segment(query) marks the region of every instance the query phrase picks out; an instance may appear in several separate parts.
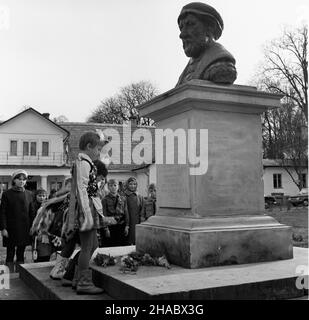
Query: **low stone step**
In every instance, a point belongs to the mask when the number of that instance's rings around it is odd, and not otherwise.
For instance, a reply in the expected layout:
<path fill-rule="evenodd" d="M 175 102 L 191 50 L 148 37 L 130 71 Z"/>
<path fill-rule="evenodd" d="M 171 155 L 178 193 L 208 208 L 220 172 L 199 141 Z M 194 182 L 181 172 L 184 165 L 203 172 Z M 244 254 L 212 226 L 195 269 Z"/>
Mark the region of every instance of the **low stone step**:
<path fill-rule="evenodd" d="M 171 270 L 163 267 L 140 266 L 135 274 L 123 273 L 120 269 L 120 265 L 110 266 L 105 268 L 92 265 L 94 283 L 105 289 L 107 293 L 97 296 L 79 296 L 70 288 L 61 287 L 61 282 L 50 279 L 49 274 L 54 262 L 30 264 L 21 265 L 20 277 L 35 293 L 40 299 L 81 300 L 108 300 L 112 299 L 141 300 L 155 299 L 170 300 L 193 300 L 218 300 L 222 299 L 231 300 L 237 299 L 241 300 L 248 299 L 260 300 L 279 299 L 293 299 L 303 297 L 308 293 L 304 288 L 297 288 L 296 283 L 301 267 L 308 279 L 308 248 L 294 248 L 294 259 L 268 262 L 195 269 L 186 269 L 172 265 Z M 134 251 L 134 247 L 120 247 L 116 248 L 101 248 L 97 252 L 119 256 Z"/>
<path fill-rule="evenodd" d="M 50 262 L 34 263 L 30 263 L 21 265 L 19 270 L 21 279 L 40 299 L 45 300 L 109 300 L 113 299 L 106 293 L 99 295 L 77 295 L 76 292 L 69 287 L 64 287 L 61 285 L 61 281 L 51 279 L 49 275 L 52 268 L 55 264 L 55 260 Z M 131 252 L 135 250 L 135 246 L 128 246 L 124 247 L 104 248 L 97 249 L 93 255 L 94 258 L 98 252 L 100 253 L 109 254 L 116 257 L 117 256 L 126 254 Z"/>
<path fill-rule="evenodd" d="M 51 279 L 49 275 L 54 263 L 44 262 L 45 263 L 25 264 L 23 265 L 20 271 L 20 277 L 25 284 L 42 300 L 110 300 L 111 298 L 108 294 L 104 293 L 100 295 L 77 295 L 73 289 L 69 287 L 64 287 L 61 285 L 61 281 Z"/>
<path fill-rule="evenodd" d="M 186 269 L 172 265 L 172 269 L 167 269 L 163 267 L 144 266 L 140 266 L 135 274 L 126 274 L 120 271 L 118 265 L 105 268 L 96 266 L 93 266 L 93 278 L 96 285 L 105 288 L 109 295 L 115 299 L 145 300 L 150 299 L 177 300 L 189 300 L 193 299 L 202 300 L 218 300 L 222 299 L 231 300 L 237 299 L 242 300 L 252 299 L 256 300 L 281 299 L 289 299 L 301 297 L 308 293 L 305 289 L 296 287 L 296 280 L 300 274 L 297 274 L 297 268 L 302 265 L 308 279 L 308 249 L 294 247 L 294 259 L 267 262 L 195 269 Z"/>

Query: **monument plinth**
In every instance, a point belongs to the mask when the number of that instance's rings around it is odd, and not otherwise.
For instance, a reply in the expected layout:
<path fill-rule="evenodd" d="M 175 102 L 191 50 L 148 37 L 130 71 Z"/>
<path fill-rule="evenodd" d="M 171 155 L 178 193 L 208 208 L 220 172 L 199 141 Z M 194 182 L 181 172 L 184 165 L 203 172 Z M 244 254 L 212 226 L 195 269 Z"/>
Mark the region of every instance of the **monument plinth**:
<path fill-rule="evenodd" d="M 170 262 L 188 268 L 195 268 L 231 264 L 237 264 L 288 259 L 293 257 L 291 234 L 291 228 L 283 225 L 265 214 L 264 204 L 262 152 L 261 115 L 265 110 L 279 106 L 280 96 L 258 91 L 253 87 L 235 85 L 223 86 L 201 80 L 193 80 L 167 92 L 140 106 L 140 115 L 155 119 L 158 129 L 172 129 L 173 133 L 182 128 L 187 133 L 182 145 L 186 147 L 185 163 L 177 164 L 178 147 L 176 138 L 174 150 L 168 147 L 162 159 L 174 151 L 175 164 L 157 164 L 157 214 L 136 227 L 136 250 L 154 255 L 165 254 Z M 196 158 L 191 156 L 197 149 Z M 196 132 L 195 138 L 190 132 Z M 195 162 L 199 158 L 200 163 Z"/>

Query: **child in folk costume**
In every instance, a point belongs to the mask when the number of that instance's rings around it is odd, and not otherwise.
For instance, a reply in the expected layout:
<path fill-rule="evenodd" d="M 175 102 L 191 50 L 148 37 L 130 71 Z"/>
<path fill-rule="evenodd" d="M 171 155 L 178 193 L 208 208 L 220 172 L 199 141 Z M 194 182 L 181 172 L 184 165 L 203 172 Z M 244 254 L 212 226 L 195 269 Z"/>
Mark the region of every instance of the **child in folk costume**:
<path fill-rule="evenodd" d="M 102 201 L 107 193 L 105 189 L 106 182 L 108 171 L 105 164 L 100 160 L 94 160 L 93 162 L 96 167 L 97 171 L 97 175 L 98 191 L 98 195 Z"/>
<path fill-rule="evenodd" d="M 116 225 L 106 226 L 103 230 L 102 242 L 104 247 L 122 246 L 126 244 L 126 237 L 128 236 L 129 228 L 129 219 L 126 198 L 118 193 L 118 182 L 114 179 L 110 179 L 108 182 L 108 186 L 109 192 L 103 200 L 103 211 L 106 216 L 113 217 L 116 219 L 117 223 Z"/>
<path fill-rule="evenodd" d="M 108 192 L 105 188 L 108 171 L 105 164 L 100 160 L 94 160 L 93 162 L 97 169 L 97 175 L 98 191 L 97 193 L 102 202 L 104 198 Z M 99 247 L 102 247 L 102 237 L 103 233 L 102 232 L 102 228 L 101 228 L 97 230 L 98 241 Z M 103 220 L 103 219 L 100 215 L 100 226 L 104 225 Z M 105 215 L 104 210 L 103 213 Z"/>
<path fill-rule="evenodd" d="M 25 170 L 17 170 L 12 175 L 12 188 L 3 192 L 1 201 L 0 212 L 0 230 L 2 231 L 3 241 L 3 245 L 7 248 L 6 263 L 12 273 L 14 270 L 14 257 L 16 252 L 16 265 L 24 263 L 24 254 L 26 246 L 31 243 L 31 239 L 29 233 L 32 222 L 35 215 L 33 204 L 33 194 L 29 191 L 24 189 L 28 175 Z"/>
<path fill-rule="evenodd" d="M 141 223 L 142 217 L 142 215 L 144 211 L 144 198 L 137 191 L 137 181 L 135 177 L 130 177 L 127 182 L 127 187 L 125 191 L 129 216 L 129 228 L 128 239 L 127 244 L 131 245 L 134 244 L 135 246 L 135 225 Z"/>
<path fill-rule="evenodd" d="M 77 275 L 77 269 L 76 267 L 79 255 L 79 252 L 72 257 L 77 245 L 80 245 L 80 241 L 78 232 L 73 233 L 70 237 L 65 236 L 66 230 L 68 223 L 64 222 L 68 219 L 67 212 L 65 210 L 63 218 L 62 233 L 61 231 L 63 246 L 61 252 L 57 257 L 56 263 L 50 273 L 50 277 L 55 280 L 62 280 L 62 286 L 71 286 L 76 289 Z M 98 160 L 94 160 L 97 170 L 97 179 L 103 182 L 104 181 L 107 174 L 108 173 L 105 165 L 102 161 Z M 105 186 L 102 182 L 99 186 L 98 191 L 99 196 L 102 197 L 102 188 Z M 70 194 L 72 178 L 69 178 L 70 184 L 68 191 L 68 199 L 70 198 Z M 60 191 L 57 193 L 60 194 Z"/>
<path fill-rule="evenodd" d="M 80 137 L 79 146 L 80 151 L 72 168 L 72 184 L 68 217 L 64 231 L 64 236 L 69 237 L 76 232 L 78 232 L 81 244 L 81 248 L 78 260 L 78 280 L 76 290 L 78 294 L 99 294 L 105 291 L 95 286 L 92 281 L 92 272 L 89 266 L 90 259 L 93 253 L 98 246 L 97 230 L 100 226 L 99 219 L 99 215 L 103 216 L 103 210 L 101 201 L 97 193 L 98 189 L 96 178 L 96 168 L 92 161 L 100 158 L 100 153 L 106 141 L 102 140 L 99 134 L 95 132 L 87 132 Z M 115 219 L 112 223 L 116 224 Z"/>
<path fill-rule="evenodd" d="M 64 186 L 58 193 L 56 197 L 51 198 L 44 202 L 38 210 L 35 218 L 32 225 L 31 230 L 31 235 L 35 235 L 34 244 L 33 246 L 34 258 L 36 254 L 38 259 L 33 259 L 37 262 L 49 261 L 51 253 L 57 250 L 61 249 L 61 230 L 63 222 L 63 216 L 68 207 L 69 199 L 69 193 L 71 180 L 70 178 L 65 181 Z"/>
<path fill-rule="evenodd" d="M 51 255 L 54 250 L 54 247 L 48 234 L 48 229 L 50 222 L 50 216 L 49 211 L 40 222 L 40 227 L 33 233 L 31 229 L 31 235 L 33 235 L 34 239 L 32 247 L 33 253 L 33 260 L 36 262 L 42 262 L 49 261 Z M 36 217 L 40 215 L 41 209 L 43 205 L 47 198 L 47 191 L 41 188 L 35 192 L 35 197 L 33 205 L 34 205 L 35 211 L 37 213 Z M 37 218 L 35 218 L 34 221 L 35 225 L 37 222 Z"/>
<path fill-rule="evenodd" d="M 72 286 L 73 289 L 76 289 L 77 283 L 77 268 L 80 251 L 75 254 L 73 258 L 70 259 L 67 267 L 66 268 L 62 278 L 62 286 Z M 102 161 L 98 160 L 94 160 L 93 163 L 95 165 L 97 174 L 96 173 L 96 178 L 98 182 L 98 186 L 97 195 L 100 199 L 101 201 L 104 196 L 105 192 L 104 190 L 105 180 L 108 172 L 105 165 Z M 100 225 L 104 223 L 103 220 L 108 224 L 107 219 L 103 218 L 100 215 Z"/>
<path fill-rule="evenodd" d="M 56 229 L 57 231 L 52 232 L 61 238 L 62 246 L 61 254 L 57 255 L 56 262 L 50 273 L 50 277 L 55 280 L 61 280 L 64 274 L 70 258 L 75 249 L 77 244 L 79 244 L 79 240 L 78 233 L 75 234 L 67 240 L 63 239 L 63 230 L 65 226 L 65 221 L 67 217 L 70 200 L 70 196 L 72 183 L 72 177 L 66 179 L 64 184 L 64 188 L 57 192 L 58 197 L 49 200 L 55 207 L 57 213 L 50 229 Z"/>

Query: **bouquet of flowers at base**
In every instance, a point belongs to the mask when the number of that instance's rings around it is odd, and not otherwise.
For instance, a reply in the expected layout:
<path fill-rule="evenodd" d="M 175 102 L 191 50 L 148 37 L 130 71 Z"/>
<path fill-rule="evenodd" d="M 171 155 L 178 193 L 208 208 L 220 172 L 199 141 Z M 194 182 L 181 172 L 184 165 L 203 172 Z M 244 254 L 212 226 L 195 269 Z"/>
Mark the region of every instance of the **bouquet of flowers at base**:
<path fill-rule="evenodd" d="M 170 269 L 171 267 L 167 259 L 164 255 L 160 257 L 153 257 L 149 254 L 148 253 L 142 254 L 137 252 L 133 252 L 129 254 L 122 257 L 120 261 L 120 270 L 125 273 L 126 272 L 136 272 L 139 266 L 143 265 L 144 266 L 162 266 L 168 268 L 166 269 Z"/>
<path fill-rule="evenodd" d="M 120 261 L 120 270 L 124 273 L 128 272 L 135 273 L 137 270 L 140 263 L 141 262 L 139 262 L 131 257 L 132 256 L 126 255 L 122 257 Z"/>
<path fill-rule="evenodd" d="M 99 253 L 98 252 L 94 259 L 95 264 L 98 266 L 107 267 L 107 266 L 111 266 L 116 264 L 116 260 L 113 256 Z"/>

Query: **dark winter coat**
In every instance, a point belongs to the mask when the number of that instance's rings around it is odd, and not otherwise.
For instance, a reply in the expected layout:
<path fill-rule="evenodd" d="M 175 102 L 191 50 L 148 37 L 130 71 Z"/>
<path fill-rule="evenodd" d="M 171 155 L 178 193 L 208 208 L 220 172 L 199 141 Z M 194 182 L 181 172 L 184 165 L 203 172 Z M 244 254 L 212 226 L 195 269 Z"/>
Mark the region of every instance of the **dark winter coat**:
<path fill-rule="evenodd" d="M 129 216 L 129 226 L 128 243 L 129 245 L 134 244 L 135 244 L 135 225 L 141 223 L 141 221 L 142 215 L 144 211 L 144 200 L 143 196 L 142 196 L 136 192 L 132 192 L 126 189 L 125 193 L 127 201 L 127 204 Z"/>
<path fill-rule="evenodd" d="M 26 246 L 31 243 L 30 232 L 31 225 L 35 215 L 33 204 L 33 196 L 31 192 L 27 190 L 21 191 L 16 190 L 13 188 L 4 192 L 2 196 L 0 208 L 0 230 L 7 229 L 9 238 L 3 237 L 3 247 L 12 246 Z"/>

